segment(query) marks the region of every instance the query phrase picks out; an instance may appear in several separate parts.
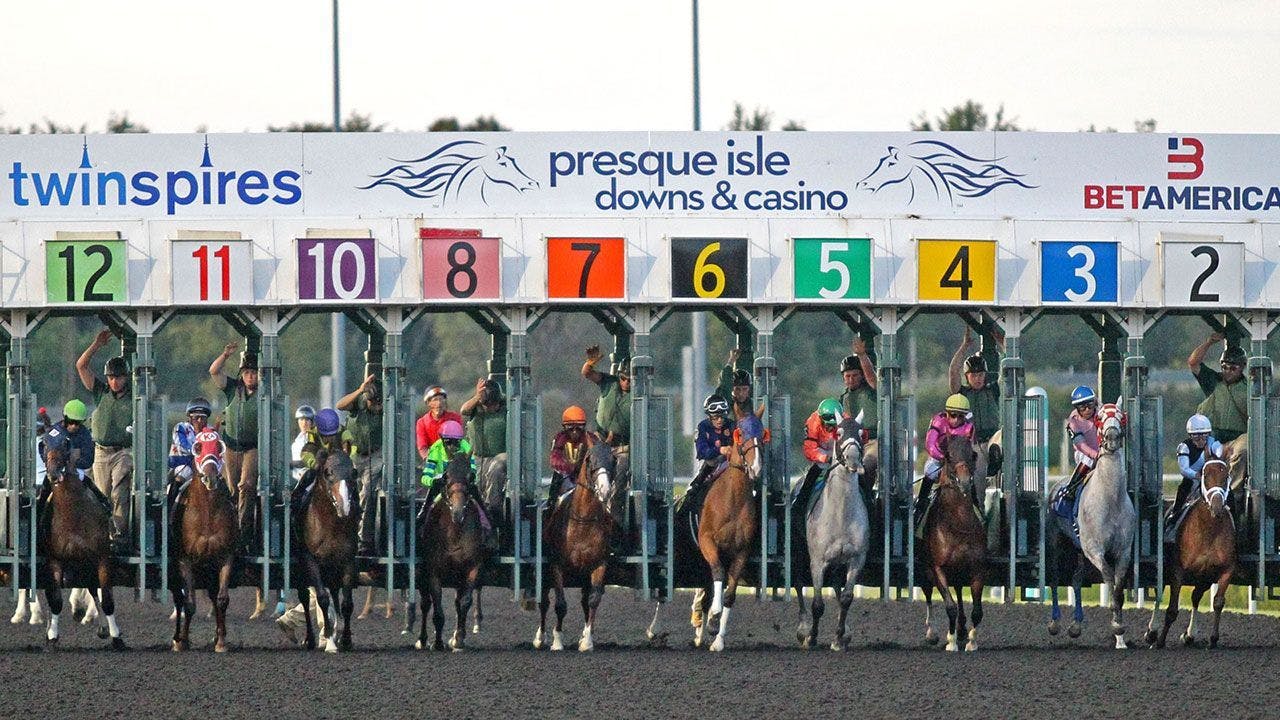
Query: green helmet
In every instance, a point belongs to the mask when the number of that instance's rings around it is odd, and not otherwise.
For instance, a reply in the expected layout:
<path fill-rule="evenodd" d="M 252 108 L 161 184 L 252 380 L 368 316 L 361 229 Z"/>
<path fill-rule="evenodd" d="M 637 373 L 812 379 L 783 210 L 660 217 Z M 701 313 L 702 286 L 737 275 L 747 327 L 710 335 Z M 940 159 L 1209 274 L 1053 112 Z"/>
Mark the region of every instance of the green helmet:
<path fill-rule="evenodd" d="M 826 398 L 819 403 L 817 413 L 824 424 L 833 425 L 837 423 L 842 413 L 842 407 L 839 401 L 833 398 Z"/>
<path fill-rule="evenodd" d="M 67 402 L 64 407 L 64 419 L 84 422 L 87 417 L 87 409 L 85 404 L 79 399 L 72 399 Z"/>

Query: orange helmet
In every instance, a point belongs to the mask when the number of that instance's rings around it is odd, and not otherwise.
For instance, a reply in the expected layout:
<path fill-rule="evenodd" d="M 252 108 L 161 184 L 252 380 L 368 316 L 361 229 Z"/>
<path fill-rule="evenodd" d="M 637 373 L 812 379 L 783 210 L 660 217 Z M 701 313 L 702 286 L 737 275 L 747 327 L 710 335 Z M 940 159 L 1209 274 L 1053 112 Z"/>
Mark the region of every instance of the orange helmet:
<path fill-rule="evenodd" d="M 585 411 L 580 406 L 570 406 L 564 410 L 562 417 L 562 424 L 580 424 L 585 425 L 587 419 Z"/>

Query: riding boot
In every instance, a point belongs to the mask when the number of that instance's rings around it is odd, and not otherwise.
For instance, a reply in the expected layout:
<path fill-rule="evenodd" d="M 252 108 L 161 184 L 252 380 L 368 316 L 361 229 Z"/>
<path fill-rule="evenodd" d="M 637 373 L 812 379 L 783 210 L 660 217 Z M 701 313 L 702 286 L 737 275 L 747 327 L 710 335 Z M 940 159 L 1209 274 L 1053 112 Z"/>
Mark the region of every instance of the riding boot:
<path fill-rule="evenodd" d="M 1174 501 L 1165 515 L 1164 539 L 1166 543 L 1172 544 L 1175 539 L 1175 524 L 1182 512 L 1195 481 L 1184 477 L 1176 493 Z"/>
<path fill-rule="evenodd" d="M 438 481 L 432 483 L 428 490 L 422 511 L 422 524 L 424 532 L 427 528 L 427 522 L 429 521 L 432 507 L 441 494 L 440 486 L 444 481 Z"/>
<path fill-rule="evenodd" d="M 924 476 L 920 482 L 920 488 L 915 503 L 913 511 L 914 525 L 918 528 L 922 525 L 926 511 L 930 502 L 930 498 L 935 481 L 928 476 Z"/>

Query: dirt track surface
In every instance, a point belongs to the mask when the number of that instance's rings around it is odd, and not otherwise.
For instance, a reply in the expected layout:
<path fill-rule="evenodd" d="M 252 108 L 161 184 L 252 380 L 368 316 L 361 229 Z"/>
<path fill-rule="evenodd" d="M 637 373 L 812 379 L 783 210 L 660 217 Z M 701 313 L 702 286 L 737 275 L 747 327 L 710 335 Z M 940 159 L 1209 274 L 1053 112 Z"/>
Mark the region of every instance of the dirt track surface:
<path fill-rule="evenodd" d="M 795 644 L 795 604 L 740 597 L 731 617 L 728 652 L 718 655 L 693 649 L 688 624 L 689 595 L 681 594 L 664 611 L 666 647 L 651 647 L 644 634 L 653 606 L 633 600 L 630 591 L 610 588 L 603 599 L 593 654 L 575 652 L 582 619 L 576 591 L 570 593 L 563 654 L 531 649 L 537 613 L 524 613 L 500 590 L 490 589 L 482 634 L 470 637 L 466 653 L 413 651 L 412 637 L 400 635 L 401 618 L 354 620 L 356 651 L 336 656 L 284 646 L 272 620 L 246 621 L 253 594 L 234 590 L 229 627 L 230 654 L 211 653 L 212 621 L 204 618 L 205 602 L 191 630 L 194 650 L 180 656 L 169 651 L 168 605 L 135 602 L 125 590 L 118 614 L 130 651 L 114 654 L 85 626 L 73 625 L 64 609 L 62 649 L 43 653 L 43 628 L 5 623 L 0 631 L 1 712 L 7 717 L 54 711 L 54 717 L 317 717 L 703 717 L 1007 717 L 1070 713 L 1078 717 L 1153 717 L 1227 711 L 1231 717 L 1273 717 L 1280 700 L 1280 618 L 1224 614 L 1222 648 L 1184 648 L 1174 640 L 1187 621 L 1184 611 L 1165 651 L 1112 649 L 1106 612 L 1090 607 L 1082 639 L 1046 634 L 1047 607 L 987 604 L 978 653 L 954 655 L 922 644 L 923 603 L 854 601 L 850 651 L 831 652 L 833 602 L 821 626 L 822 650 L 800 651 Z M 1151 615 L 1148 611 L 1126 613 L 1132 646 Z M 1205 639 L 1210 626 L 1197 617 L 1198 634 Z M 0 605 L 6 621 L 14 606 L 7 598 Z M 945 614 L 935 614 L 934 624 L 945 633 Z M 445 638 L 453 625 L 450 601 Z"/>

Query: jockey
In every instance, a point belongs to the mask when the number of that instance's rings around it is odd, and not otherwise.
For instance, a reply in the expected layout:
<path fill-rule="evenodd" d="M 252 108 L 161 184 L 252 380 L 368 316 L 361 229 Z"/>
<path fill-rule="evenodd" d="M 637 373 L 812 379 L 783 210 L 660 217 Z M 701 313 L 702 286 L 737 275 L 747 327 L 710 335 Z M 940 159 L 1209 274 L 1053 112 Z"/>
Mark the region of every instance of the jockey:
<path fill-rule="evenodd" d="M 727 414 L 730 408 L 729 402 L 719 394 L 712 394 L 704 400 L 704 412 L 708 417 L 699 423 L 695 439 L 696 457 L 702 463 L 699 472 L 691 481 L 685 495 L 699 504 L 713 474 L 726 463 L 733 445 L 733 431 L 727 420 Z"/>
<path fill-rule="evenodd" d="M 587 417 L 584 409 L 578 406 L 570 406 L 562 412 L 562 430 L 554 437 L 549 460 L 552 471 L 552 478 L 549 488 L 548 507 L 554 506 L 559 496 L 571 488 L 585 458 L 587 445 L 585 429 Z"/>
<path fill-rule="evenodd" d="M 167 491 L 168 501 L 171 507 L 193 477 L 195 458 L 193 447 L 199 434 L 206 429 L 208 419 L 211 413 L 210 401 L 202 397 L 197 397 L 188 403 L 186 409 L 188 420 L 176 423 L 172 432 L 168 463 L 171 475 Z"/>
<path fill-rule="evenodd" d="M 299 431 L 291 446 L 291 475 L 296 483 L 305 471 L 302 461 L 302 450 L 307 441 L 308 435 L 315 430 L 315 418 L 316 412 L 312 406 L 304 404 L 298 407 L 295 413 L 295 417 Z"/>
<path fill-rule="evenodd" d="M 351 435 L 342 425 L 336 411 L 331 408 L 324 408 L 315 414 L 315 430 L 309 433 L 301 452 L 302 465 L 305 469 L 297 484 L 291 493 L 291 509 L 294 514 L 294 531 L 301 527 L 300 513 L 306 504 L 319 467 L 330 454 L 338 452 L 349 452 L 352 441 Z M 352 516 L 360 516 L 361 510 L 357 492 L 352 499 Z"/>
<path fill-rule="evenodd" d="M 806 436 L 803 442 L 803 451 L 806 458 L 812 463 L 800 485 L 793 494 L 792 507 L 806 511 L 809 498 L 818 479 L 826 474 L 833 460 L 832 451 L 838 435 L 838 427 L 844 415 L 839 401 L 833 398 L 826 398 L 820 402 L 816 410 L 806 421 Z"/>
<path fill-rule="evenodd" d="M 1066 422 L 1066 429 L 1074 450 L 1074 457 L 1077 464 L 1069 481 L 1062 491 L 1062 495 L 1069 503 L 1074 500 L 1087 475 L 1096 462 L 1099 452 L 1098 430 L 1096 421 L 1097 405 L 1096 396 L 1092 389 L 1086 386 L 1077 386 L 1070 395 L 1073 409 Z"/>
<path fill-rule="evenodd" d="M 938 413 L 932 418 L 926 436 L 926 450 L 928 455 L 915 508 L 916 524 L 920 525 L 931 494 L 943 466 L 945 440 L 952 436 L 965 436 L 972 440 L 974 436 L 974 428 L 969 400 L 963 394 L 955 393 L 947 398 L 943 411 Z M 976 505 L 976 492 L 970 492 Z"/>
<path fill-rule="evenodd" d="M 63 419 L 48 429 L 44 437 L 44 450 L 61 449 L 78 454 L 75 460 L 75 468 L 81 480 L 85 480 L 85 472 L 92 468 L 95 456 L 95 444 L 89 428 L 84 424 L 88 414 L 85 404 L 76 398 L 65 403 Z M 52 484 L 48 481 L 47 470 L 35 502 L 41 530 L 46 530 L 45 525 L 44 507 L 52 491 Z M 83 482 L 84 486 L 91 492 L 109 513 L 112 509 L 112 503 L 93 482 Z"/>
<path fill-rule="evenodd" d="M 429 449 L 421 481 L 428 489 L 423 511 L 428 513 L 431 506 L 444 490 L 444 483 L 440 482 L 449 462 L 456 453 L 461 452 L 471 455 L 471 481 L 467 485 L 468 495 L 475 502 L 480 514 L 481 523 L 487 534 L 491 527 L 487 513 L 474 481 L 477 467 L 471 444 L 467 440 L 461 423 L 453 420 L 443 422 L 440 428 L 440 438 Z"/>
<path fill-rule="evenodd" d="M 1197 412 L 1189 418 L 1186 424 L 1187 438 L 1177 447 L 1177 459 L 1182 479 L 1176 494 L 1174 502 L 1166 514 L 1166 529 L 1172 529 L 1171 525 L 1179 517 L 1192 491 L 1196 486 L 1205 463 L 1209 459 L 1225 459 L 1225 446 L 1213 436 L 1213 426 L 1208 417 Z M 1166 532 L 1166 539 L 1172 539 L 1172 532 Z"/>

